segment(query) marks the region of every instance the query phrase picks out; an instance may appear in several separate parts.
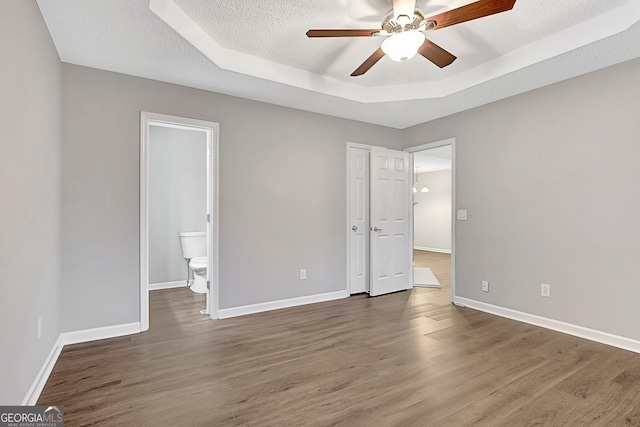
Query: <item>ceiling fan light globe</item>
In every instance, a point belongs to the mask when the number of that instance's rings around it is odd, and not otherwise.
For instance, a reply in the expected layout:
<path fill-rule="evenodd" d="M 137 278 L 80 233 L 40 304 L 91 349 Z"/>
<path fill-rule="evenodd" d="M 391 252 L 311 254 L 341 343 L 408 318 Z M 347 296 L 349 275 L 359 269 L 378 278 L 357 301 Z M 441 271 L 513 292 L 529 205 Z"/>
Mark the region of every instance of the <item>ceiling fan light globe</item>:
<path fill-rule="evenodd" d="M 418 31 L 407 31 L 395 34 L 384 40 L 381 46 L 382 51 L 394 61 L 399 62 L 404 62 L 414 57 L 424 42 L 425 38 L 424 34 Z"/>

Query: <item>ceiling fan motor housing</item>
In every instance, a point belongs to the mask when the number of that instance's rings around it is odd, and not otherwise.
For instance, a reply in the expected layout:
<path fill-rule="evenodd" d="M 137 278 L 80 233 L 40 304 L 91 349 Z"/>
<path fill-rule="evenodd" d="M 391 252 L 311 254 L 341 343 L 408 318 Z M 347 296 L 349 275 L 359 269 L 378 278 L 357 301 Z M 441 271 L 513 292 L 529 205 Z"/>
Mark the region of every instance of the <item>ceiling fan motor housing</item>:
<path fill-rule="evenodd" d="M 386 33 L 389 35 L 406 31 L 413 30 L 424 31 L 433 29 L 437 24 L 433 21 L 429 21 L 425 19 L 423 13 L 418 9 L 416 9 L 413 16 L 408 23 L 403 26 L 394 16 L 393 10 L 388 13 L 382 25 L 383 34 Z"/>

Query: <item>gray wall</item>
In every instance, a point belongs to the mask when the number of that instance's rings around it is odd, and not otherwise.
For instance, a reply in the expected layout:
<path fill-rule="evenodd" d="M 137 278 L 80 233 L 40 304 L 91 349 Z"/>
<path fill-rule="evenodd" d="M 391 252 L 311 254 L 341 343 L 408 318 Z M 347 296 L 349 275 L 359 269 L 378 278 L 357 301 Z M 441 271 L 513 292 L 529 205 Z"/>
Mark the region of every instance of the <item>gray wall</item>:
<path fill-rule="evenodd" d="M 206 231 L 207 145 L 206 134 L 202 132 L 155 126 L 151 126 L 149 138 L 149 280 L 151 284 L 186 280 L 187 273 L 185 260 L 182 255 L 179 232 Z"/>
<path fill-rule="evenodd" d="M 418 173 L 418 192 L 414 194 L 414 202 L 418 202 L 414 207 L 414 246 L 434 249 L 451 250 L 451 195 L 452 191 L 451 182 L 451 170 Z M 427 185 L 429 192 L 425 193 L 419 192 L 423 185 Z"/>
<path fill-rule="evenodd" d="M 390 147 L 418 145 L 455 136 L 457 141 L 457 205 L 469 209 L 470 220 L 457 223 L 457 295 L 639 339 L 637 304 L 640 294 L 635 267 L 640 230 L 635 221 L 640 217 L 640 137 L 640 59 L 403 131 L 359 123 L 132 77 L 70 65 L 61 66 L 35 2 L 7 1 L 0 3 L 0 101 L 3 138 L 0 147 L 0 261 L 0 343 L 0 404 L 15 404 L 21 401 L 61 330 L 68 331 L 138 321 L 139 265 L 139 112 L 143 110 L 220 122 L 220 271 L 222 308 L 345 289 L 346 140 Z M 539 297 L 539 282 L 552 284 L 550 300 Z M 480 292 L 480 280 L 491 281 L 491 294 Z M 42 339 L 37 338 L 37 317 L 45 319 Z M 300 267 L 308 269 L 307 281 L 297 280 Z"/>
<path fill-rule="evenodd" d="M 640 340 L 639 315 L 640 288 L 637 269 L 640 233 L 640 60 L 635 60 L 541 89 L 405 130 L 403 136 L 406 147 L 456 136 L 456 187 L 457 207 L 469 210 L 470 220 L 456 223 L 456 275 L 457 295 Z M 540 297 L 540 283 L 551 283 L 551 299 Z M 490 280 L 490 294 L 481 292 L 481 280 Z"/>
<path fill-rule="evenodd" d="M 220 308 L 226 308 L 340 290 L 346 288 L 346 141 L 393 147 L 401 145 L 401 131 L 118 74 L 65 64 L 63 69 L 64 87 L 63 226 L 64 330 L 72 330 L 139 321 L 139 114 L 145 111 L 220 122 Z M 307 281 L 298 280 L 300 268 L 307 268 Z"/>
<path fill-rule="evenodd" d="M 1 1 L 0 7 L 0 125 L 2 136 L 0 147 L 0 405 L 16 404 L 20 403 L 59 335 L 60 297 L 61 194 L 60 190 L 61 110 L 61 65 L 36 3 L 31 1 Z M 43 336 L 38 340 L 37 333 L 38 316 L 43 316 Z"/>

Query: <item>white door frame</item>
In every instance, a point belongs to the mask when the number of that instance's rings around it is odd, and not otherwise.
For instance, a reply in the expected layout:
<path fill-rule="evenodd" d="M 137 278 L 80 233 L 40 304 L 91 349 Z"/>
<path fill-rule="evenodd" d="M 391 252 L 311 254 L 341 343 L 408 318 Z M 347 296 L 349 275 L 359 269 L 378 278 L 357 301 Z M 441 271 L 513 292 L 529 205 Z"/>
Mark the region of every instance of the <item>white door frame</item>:
<path fill-rule="evenodd" d="M 210 155 L 208 191 L 208 210 L 210 214 L 208 247 L 209 259 L 209 279 L 210 283 L 208 296 L 210 312 L 209 316 L 213 319 L 219 318 L 219 285 L 218 281 L 219 261 L 219 226 L 219 124 L 214 122 L 160 114 L 142 111 L 141 115 L 140 138 L 140 326 L 141 332 L 149 330 L 149 164 L 149 129 L 150 125 L 182 129 L 204 131 L 207 136 L 207 145 Z"/>
<path fill-rule="evenodd" d="M 454 300 L 456 295 L 455 290 L 455 239 L 456 217 L 456 199 L 455 195 L 456 189 L 455 181 L 456 173 L 456 142 L 455 138 L 449 138 L 447 139 L 428 143 L 404 149 L 405 152 L 413 153 L 444 146 L 451 145 L 452 149 L 451 188 L 452 195 L 451 206 L 451 256 L 451 299 Z M 413 197 L 411 198 L 410 221 L 410 237 L 411 241 L 410 245 L 413 251 L 414 243 L 414 233 L 413 202 Z M 415 182 L 415 172 L 412 161 L 412 178 Z"/>
<path fill-rule="evenodd" d="M 353 148 L 365 149 L 370 151 L 375 146 L 364 144 L 351 142 L 347 142 L 346 147 L 347 183 L 347 205 L 346 218 L 347 248 L 347 270 L 346 291 L 349 296 L 351 295 L 351 249 L 353 234 L 351 227 L 351 208 L 352 210 L 351 201 L 351 178 L 350 151 Z"/>

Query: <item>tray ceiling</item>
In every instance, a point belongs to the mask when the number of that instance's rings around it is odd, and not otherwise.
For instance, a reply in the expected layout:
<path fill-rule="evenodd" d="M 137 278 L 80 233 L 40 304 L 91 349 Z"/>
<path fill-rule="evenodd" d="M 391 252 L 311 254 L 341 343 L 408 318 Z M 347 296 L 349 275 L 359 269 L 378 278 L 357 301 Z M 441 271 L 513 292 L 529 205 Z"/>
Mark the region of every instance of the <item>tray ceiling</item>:
<path fill-rule="evenodd" d="M 249 0 L 37 0 L 62 61 L 214 91 L 276 104 L 399 128 L 410 126 L 520 93 L 640 56 L 640 0 L 518 0 L 511 11 L 427 33 L 426 37 L 459 57 L 451 66 L 441 69 L 419 56 L 405 63 L 395 63 L 385 57 L 364 76 L 350 78 L 350 73 L 381 45 L 382 37 L 308 39 L 304 33 L 311 28 L 377 28 L 391 5 L 391 0 L 296 0 L 253 1 Z M 417 4 L 428 16 L 470 3 L 466 0 L 418 0 Z"/>

